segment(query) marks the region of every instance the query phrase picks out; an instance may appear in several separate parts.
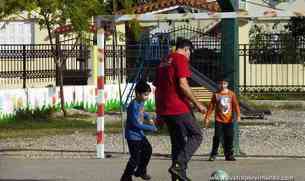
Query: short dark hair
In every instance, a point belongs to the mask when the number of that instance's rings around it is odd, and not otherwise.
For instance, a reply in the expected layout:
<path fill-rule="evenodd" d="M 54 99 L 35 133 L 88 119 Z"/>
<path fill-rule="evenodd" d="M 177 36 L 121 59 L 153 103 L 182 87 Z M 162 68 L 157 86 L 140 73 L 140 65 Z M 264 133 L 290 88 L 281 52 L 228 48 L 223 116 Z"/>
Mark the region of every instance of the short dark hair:
<path fill-rule="evenodd" d="M 143 80 L 141 80 L 136 84 L 135 89 L 136 94 L 141 94 L 147 92 L 151 92 L 151 88 L 149 84 L 145 81 Z"/>
<path fill-rule="evenodd" d="M 228 76 L 222 75 L 224 76 L 219 76 L 217 80 L 217 82 L 226 81 L 226 82 L 230 82 L 230 80 Z"/>
<path fill-rule="evenodd" d="M 191 41 L 189 39 L 181 38 L 183 37 L 178 37 L 176 43 L 176 49 L 182 49 L 188 47 L 191 49 L 193 49 L 193 45 Z"/>
<path fill-rule="evenodd" d="M 230 73 L 226 73 L 226 72 L 220 70 L 217 76 L 217 82 L 226 81 L 226 82 L 230 82 L 230 76 L 229 78 Z"/>

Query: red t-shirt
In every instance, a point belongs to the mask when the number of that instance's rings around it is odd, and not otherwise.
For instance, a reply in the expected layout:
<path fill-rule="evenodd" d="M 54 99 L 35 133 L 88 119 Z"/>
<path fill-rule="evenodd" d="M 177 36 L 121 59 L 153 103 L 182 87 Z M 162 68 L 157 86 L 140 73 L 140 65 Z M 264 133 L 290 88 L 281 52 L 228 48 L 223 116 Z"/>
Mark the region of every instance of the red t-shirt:
<path fill-rule="evenodd" d="M 156 111 L 158 115 L 176 115 L 185 113 L 189 112 L 189 100 L 184 94 L 179 86 L 179 78 L 190 77 L 191 73 L 189 69 L 188 59 L 183 55 L 179 53 L 172 53 L 164 59 L 163 59 L 157 69 L 156 79 L 155 83 L 156 89 L 155 93 L 156 105 Z"/>

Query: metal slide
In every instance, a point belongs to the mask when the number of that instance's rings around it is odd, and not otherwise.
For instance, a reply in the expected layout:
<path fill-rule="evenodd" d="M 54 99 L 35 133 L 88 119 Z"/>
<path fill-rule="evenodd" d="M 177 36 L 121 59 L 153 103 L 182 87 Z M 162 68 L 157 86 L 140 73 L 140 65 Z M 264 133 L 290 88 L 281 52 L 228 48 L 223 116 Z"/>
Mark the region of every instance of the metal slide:
<path fill-rule="evenodd" d="M 267 110 L 257 109 L 251 106 L 246 102 L 242 100 L 243 101 L 239 101 L 242 117 L 242 119 L 264 119 L 264 116 L 267 115 L 271 115 L 271 111 L 269 110 Z M 200 72 L 195 68 L 190 65 L 190 69 L 192 72 L 192 74 L 191 79 L 198 84 L 205 87 L 211 91 L 214 92 L 218 91 L 217 90 L 217 84 L 206 76 Z"/>

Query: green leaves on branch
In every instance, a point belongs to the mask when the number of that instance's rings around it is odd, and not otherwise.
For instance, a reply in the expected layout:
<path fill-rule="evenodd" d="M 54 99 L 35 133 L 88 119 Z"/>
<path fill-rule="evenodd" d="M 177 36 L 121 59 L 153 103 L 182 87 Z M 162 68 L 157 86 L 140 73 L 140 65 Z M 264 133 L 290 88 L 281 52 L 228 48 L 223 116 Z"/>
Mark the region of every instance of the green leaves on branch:
<path fill-rule="evenodd" d="M 59 26 L 70 24 L 72 24 L 75 32 L 87 31 L 89 24 L 93 17 L 99 14 L 104 14 L 101 12 L 105 11 L 105 4 L 98 0 L 1 0 L 0 5 L 0 17 L 3 18 L 18 14 L 25 14 L 22 12 L 26 12 L 29 14 L 39 22 L 40 28 L 45 28 L 47 20 L 48 21 L 52 30 Z M 24 17 L 24 19 L 28 19 L 28 17 Z"/>

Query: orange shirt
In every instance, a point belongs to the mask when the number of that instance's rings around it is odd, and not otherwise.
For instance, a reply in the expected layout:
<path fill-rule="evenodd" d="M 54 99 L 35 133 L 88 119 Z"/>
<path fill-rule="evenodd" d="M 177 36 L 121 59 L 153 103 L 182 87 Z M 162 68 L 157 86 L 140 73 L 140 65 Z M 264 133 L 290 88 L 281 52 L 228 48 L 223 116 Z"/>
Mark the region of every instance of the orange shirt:
<path fill-rule="evenodd" d="M 235 93 L 229 90 L 228 92 L 218 92 L 214 93 L 208 106 L 208 109 L 205 119 L 209 119 L 209 118 L 215 108 L 215 120 L 222 123 L 229 123 L 233 121 L 233 111 L 235 111 L 239 120 L 240 116 L 240 109 L 239 104 L 236 97 Z"/>

